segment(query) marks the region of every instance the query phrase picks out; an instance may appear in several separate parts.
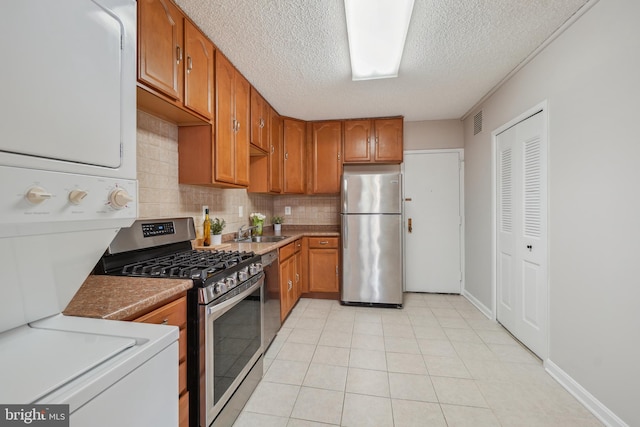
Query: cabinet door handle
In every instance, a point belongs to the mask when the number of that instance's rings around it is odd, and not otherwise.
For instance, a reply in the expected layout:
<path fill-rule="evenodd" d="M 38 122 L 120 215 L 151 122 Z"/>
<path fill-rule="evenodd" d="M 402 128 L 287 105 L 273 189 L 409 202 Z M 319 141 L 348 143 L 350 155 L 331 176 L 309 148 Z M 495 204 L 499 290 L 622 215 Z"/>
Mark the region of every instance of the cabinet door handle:
<path fill-rule="evenodd" d="M 272 144 L 271 146 L 271 153 L 272 155 L 275 151 L 275 148 Z"/>
<path fill-rule="evenodd" d="M 408 221 L 408 232 L 411 233 L 412 233 L 412 218 L 409 218 Z"/>
<path fill-rule="evenodd" d="M 328 241 L 320 241 L 319 244 L 324 245 L 328 244 Z"/>
<path fill-rule="evenodd" d="M 337 277 L 339 274 L 339 268 L 336 264 L 336 270 L 335 268 L 336 272 Z"/>
<path fill-rule="evenodd" d="M 239 132 L 240 130 L 241 125 L 239 121 L 236 121 L 236 132 Z"/>
<path fill-rule="evenodd" d="M 299 275 L 300 274 L 296 273 L 296 283 L 300 282 L 299 281 Z"/>
<path fill-rule="evenodd" d="M 337 155 L 337 159 L 340 160 L 341 158 L 341 153 L 338 153 Z"/>
<path fill-rule="evenodd" d="M 288 160 L 288 152 L 285 152 L 284 157 L 285 160 Z"/>
<path fill-rule="evenodd" d="M 176 46 L 176 57 L 177 63 L 180 63 L 182 60 L 183 59 L 181 47 L 180 46 Z"/>
<path fill-rule="evenodd" d="M 187 73 L 190 73 L 193 67 L 192 60 L 193 59 L 189 56 L 187 56 Z"/>
<path fill-rule="evenodd" d="M 161 325 L 166 325 L 168 324 L 168 320 L 166 317 L 161 323 Z"/>
<path fill-rule="evenodd" d="M 293 282 L 290 280 L 288 280 L 288 291 L 292 290 Z"/>

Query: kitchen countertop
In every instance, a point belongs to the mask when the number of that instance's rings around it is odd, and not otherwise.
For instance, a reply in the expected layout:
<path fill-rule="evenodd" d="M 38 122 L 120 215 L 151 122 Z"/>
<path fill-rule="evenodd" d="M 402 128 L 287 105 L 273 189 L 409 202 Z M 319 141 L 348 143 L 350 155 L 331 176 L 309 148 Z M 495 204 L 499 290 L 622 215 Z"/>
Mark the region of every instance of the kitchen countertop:
<path fill-rule="evenodd" d="M 85 281 L 64 311 L 65 315 L 73 316 L 99 318 L 113 320 L 131 320 L 174 299 L 182 293 L 193 287 L 192 280 L 178 279 L 129 277 L 100 275 L 90 275 Z M 196 240 L 191 243 L 194 249 L 236 251 L 251 251 L 261 255 L 276 249 L 303 237 L 325 236 L 340 237 L 337 227 L 315 226 L 304 227 L 296 226 L 281 230 L 280 235 L 288 237 L 278 242 L 256 243 L 238 243 L 231 240 L 215 246 L 201 246 L 201 240 Z M 276 235 L 269 229 L 262 235 L 267 236 Z"/>
<path fill-rule="evenodd" d="M 176 298 L 193 286 L 192 280 L 178 279 L 129 277 L 98 275 L 90 275 L 85 281 L 63 312 L 66 315 L 73 316 L 99 318 L 113 320 L 131 320 Z"/>
<path fill-rule="evenodd" d="M 251 251 L 261 255 L 276 249 L 303 237 L 326 236 L 337 237 L 341 236 L 335 227 L 328 227 L 324 229 L 316 227 L 308 228 L 283 229 L 280 235 L 288 237 L 278 242 L 254 243 L 240 243 L 232 241 L 228 241 L 224 242 L 220 245 L 204 246 L 201 245 L 201 239 L 192 241 L 193 249 L 210 250 L 241 251 Z M 263 236 L 276 236 L 272 231 L 264 232 Z"/>

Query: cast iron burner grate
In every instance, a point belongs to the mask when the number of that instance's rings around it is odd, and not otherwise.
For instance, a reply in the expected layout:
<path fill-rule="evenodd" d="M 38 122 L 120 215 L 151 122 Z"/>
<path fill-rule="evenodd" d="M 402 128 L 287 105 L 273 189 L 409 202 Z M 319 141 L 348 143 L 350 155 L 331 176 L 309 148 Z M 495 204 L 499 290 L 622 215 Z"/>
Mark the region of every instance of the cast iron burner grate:
<path fill-rule="evenodd" d="M 134 263 L 124 265 L 121 272 L 122 275 L 137 277 L 187 278 L 194 280 L 204 280 L 215 274 L 247 261 L 254 257 L 254 253 L 237 251 L 231 252 L 189 250 Z"/>

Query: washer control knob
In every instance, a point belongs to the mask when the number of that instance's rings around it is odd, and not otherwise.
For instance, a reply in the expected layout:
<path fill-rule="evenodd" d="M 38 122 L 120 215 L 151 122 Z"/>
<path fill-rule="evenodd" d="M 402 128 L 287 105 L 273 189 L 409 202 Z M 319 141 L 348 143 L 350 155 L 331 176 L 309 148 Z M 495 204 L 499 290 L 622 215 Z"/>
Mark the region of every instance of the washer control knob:
<path fill-rule="evenodd" d="M 133 198 L 128 194 L 126 190 L 120 188 L 112 191 L 109 195 L 109 201 L 112 207 L 116 209 L 121 209 L 125 207 L 129 202 L 133 201 Z"/>
<path fill-rule="evenodd" d="M 81 204 L 83 200 L 88 194 L 88 192 L 83 190 L 75 189 L 77 190 L 72 190 L 69 194 L 68 198 L 71 203 L 75 205 L 77 205 Z"/>
<path fill-rule="evenodd" d="M 30 203 L 35 204 L 39 204 L 51 198 L 53 195 L 43 188 L 38 186 L 31 187 L 26 193 L 25 197 Z"/>

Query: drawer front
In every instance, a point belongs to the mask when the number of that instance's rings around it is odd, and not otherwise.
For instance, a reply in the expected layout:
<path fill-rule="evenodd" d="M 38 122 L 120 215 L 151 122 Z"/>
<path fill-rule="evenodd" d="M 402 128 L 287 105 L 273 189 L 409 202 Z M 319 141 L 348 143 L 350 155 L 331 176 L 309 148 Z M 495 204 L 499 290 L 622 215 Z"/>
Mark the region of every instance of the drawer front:
<path fill-rule="evenodd" d="M 179 361 L 181 362 L 186 360 L 187 342 L 186 332 L 186 328 L 182 328 L 180 329 L 179 338 Z"/>
<path fill-rule="evenodd" d="M 186 392 L 187 382 L 187 365 L 185 360 L 184 362 L 180 363 L 179 366 L 179 392 L 180 396 L 185 390 Z"/>
<path fill-rule="evenodd" d="M 308 237 L 309 248 L 319 249 L 328 248 L 338 248 L 338 237 Z"/>
<path fill-rule="evenodd" d="M 189 427 L 189 394 L 188 392 L 180 397 L 179 402 L 179 427 Z"/>
<path fill-rule="evenodd" d="M 297 241 L 295 241 L 284 246 L 279 249 L 279 254 L 280 262 L 287 259 L 288 258 L 293 255 L 296 251 L 296 245 Z"/>
<path fill-rule="evenodd" d="M 155 324 L 164 324 L 182 327 L 186 325 L 186 297 L 181 297 L 181 298 L 143 316 L 134 320 L 134 321 L 139 322 Z"/>

